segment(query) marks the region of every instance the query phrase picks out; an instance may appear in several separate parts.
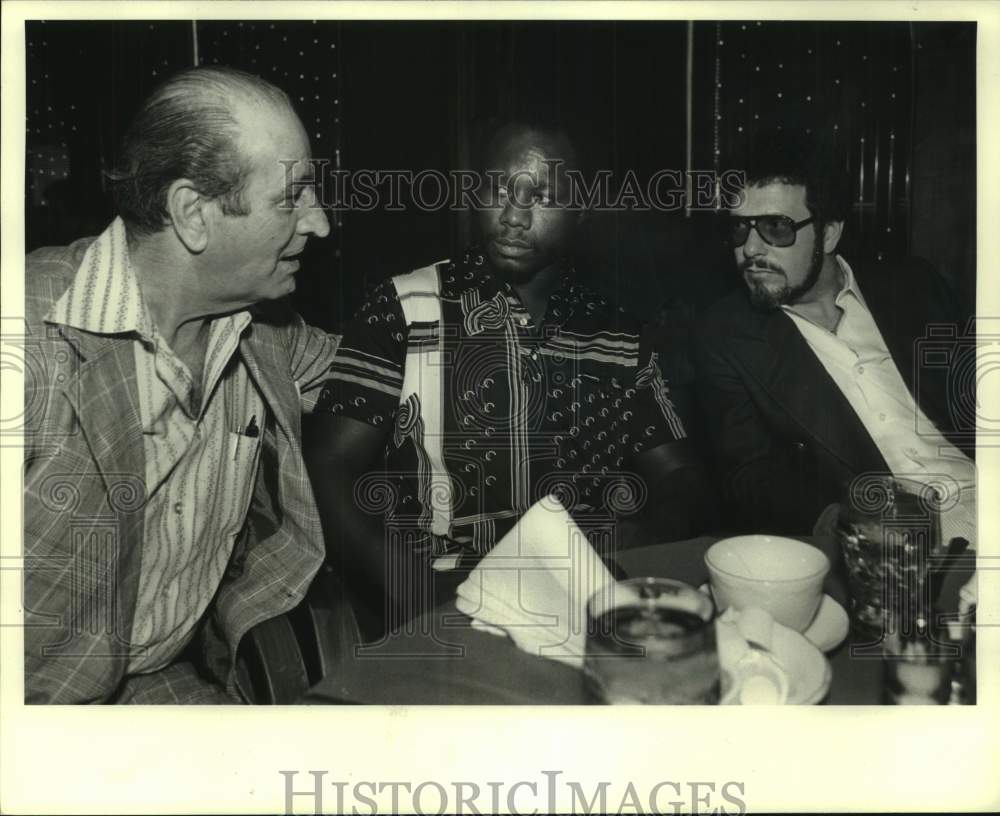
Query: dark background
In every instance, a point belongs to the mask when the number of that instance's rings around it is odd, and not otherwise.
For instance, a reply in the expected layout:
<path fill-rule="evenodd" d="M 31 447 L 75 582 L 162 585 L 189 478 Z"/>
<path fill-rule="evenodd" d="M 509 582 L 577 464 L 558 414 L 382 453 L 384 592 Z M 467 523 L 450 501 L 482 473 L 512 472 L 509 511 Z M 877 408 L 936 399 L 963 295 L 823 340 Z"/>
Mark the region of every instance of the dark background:
<path fill-rule="evenodd" d="M 908 254 L 925 256 L 941 271 L 970 315 L 975 302 L 975 24 L 723 22 L 378 22 L 27 22 L 27 102 L 26 212 L 28 249 L 99 233 L 113 216 L 100 175 L 111 164 L 127 121 L 145 95 L 171 71 L 199 64 L 226 63 L 258 73 L 289 91 L 311 136 L 314 154 L 343 169 L 449 169 L 469 166 L 475 129 L 486 120 L 542 103 L 582 128 L 599 162 L 620 177 L 631 168 L 641 180 L 660 168 L 692 167 L 717 171 L 723 158 L 747 148 L 761 128 L 778 125 L 820 128 L 835 136 L 857 199 L 842 251 L 861 275 L 878 274 L 878 260 Z M 592 218 L 578 249 L 580 272 L 668 334 L 688 315 L 736 284 L 729 257 L 717 239 L 711 212 L 601 213 Z M 339 212 L 329 239 L 311 242 L 294 298 L 307 320 L 335 331 L 359 304 L 364 291 L 383 277 L 456 254 L 472 237 L 467 213 L 406 211 Z M 690 146 L 685 129 L 688 100 L 693 113 Z"/>

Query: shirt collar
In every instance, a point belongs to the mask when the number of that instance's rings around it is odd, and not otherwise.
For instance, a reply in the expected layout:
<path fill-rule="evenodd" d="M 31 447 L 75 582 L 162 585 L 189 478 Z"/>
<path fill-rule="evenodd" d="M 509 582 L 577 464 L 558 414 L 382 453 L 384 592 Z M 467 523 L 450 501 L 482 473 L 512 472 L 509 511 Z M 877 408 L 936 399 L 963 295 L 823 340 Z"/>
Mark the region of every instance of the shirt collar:
<path fill-rule="evenodd" d="M 45 321 L 97 334 L 114 334 L 137 333 L 143 340 L 155 342 L 156 329 L 142 296 L 138 280 L 130 262 L 124 224 L 121 218 L 116 218 L 100 236 L 88 247 L 72 283 L 45 317 Z M 241 332 L 252 319 L 249 309 L 225 317 L 231 321 L 237 332 Z"/>
<path fill-rule="evenodd" d="M 130 264 L 124 225 L 120 218 L 116 218 L 100 236 L 88 247 L 72 283 L 48 313 L 46 321 L 97 334 L 116 334 L 136 332 L 146 339 L 152 336 L 153 326 L 142 299 L 138 281 Z"/>
<path fill-rule="evenodd" d="M 515 289 L 511 285 L 494 274 L 484 251 L 481 247 L 474 247 L 463 253 L 461 261 L 454 273 L 455 279 L 452 283 L 460 290 L 475 288 L 479 289 L 481 299 L 487 300 L 499 293 L 523 308 Z M 545 322 L 553 321 L 560 326 L 575 310 L 576 300 L 574 290 L 576 275 L 573 266 L 566 262 L 558 285 L 551 296 Z M 446 285 L 451 282 L 446 280 Z"/>
<path fill-rule="evenodd" d="M 842 305 L 842 300 L 849 295 L 853 295 L 867 310 L 867 305 L 853 272 L 850 266 L 842 256 L 836 254 L 835 258 L 843 274 L 844 278 L 843 285 L 835 300 L 837 305 Z"/>
<path fill-rule="evenodd" d="M 840 290 L 835 298 L 835 305 L 844 310 L 850 300 L 854 300 L 861 305 L 864 309 L 869 311 L 866 303 L 852 269 L 845 259 L 838 254 L 835 259 L 843 275 L 843 282 Z M 787 313 L 808 320 L 794 305 L 783 304 L 780 308 Z"/>

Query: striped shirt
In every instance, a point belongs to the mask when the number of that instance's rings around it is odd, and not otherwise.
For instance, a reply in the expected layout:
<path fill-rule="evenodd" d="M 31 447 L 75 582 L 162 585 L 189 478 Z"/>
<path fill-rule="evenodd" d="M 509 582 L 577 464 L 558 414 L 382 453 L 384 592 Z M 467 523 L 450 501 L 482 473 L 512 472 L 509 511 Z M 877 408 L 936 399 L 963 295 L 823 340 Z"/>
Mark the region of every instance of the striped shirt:
<path fill-rule="evenodd" d="M 655 353 L 642 342 L 639 322 L 575 280 L 572 270 L 566 270 L 538 329 L 513 288 L 493 275 L 482 252 L 470 249 L 459 263 L 446 262 L 381 283 L 348 326 L 316 408 L 386 429 L 390 506 L 384 508 L 391 523 L 412 529 L 414 545 L 437 555 L 468 550 L 482 555 L 539 498 L 553 492 L 574 512 L 608 517 L 630 508 L 628 496 L 645 493 L 632 470 L 633 458 L 647 450 L 686 437 Z M 380 485 L 359 485 L 359 502 L 376 495 Z"/>
<path fill-rule="evenodd" d="M 186 365 L 174 354 L 154 324 L 129 261 L 124 227 L 119 218 L 89 247 L 77 278 L 45 319 L 96 334 L 132 335 L 144 446 L 146 496 L 142 561 L 130 650 L 129 671 L 136 674 L 162 669 L 183 649 L 220 584 L 248 506 L 259 459 L 260 429 L 265 424 L 264 405 L 236 348 L 252 317 L 245 311 L 211 320 L 201 383 L 196 385 Z"/>

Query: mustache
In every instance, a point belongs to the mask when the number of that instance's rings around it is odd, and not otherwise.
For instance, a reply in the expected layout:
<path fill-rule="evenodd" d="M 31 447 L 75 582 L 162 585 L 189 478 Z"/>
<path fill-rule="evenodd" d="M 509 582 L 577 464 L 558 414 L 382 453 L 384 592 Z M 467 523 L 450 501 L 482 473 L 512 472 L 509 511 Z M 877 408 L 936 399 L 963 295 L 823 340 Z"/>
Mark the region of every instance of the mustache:
<path fill-rule="evenodd" d="M 787 276 L 783 268 L 778 265 L 762 259 L 754 259 L 750 258 L 739 262 L 738 269 L 742 273 L 751 268 L 773 272 Z"/>

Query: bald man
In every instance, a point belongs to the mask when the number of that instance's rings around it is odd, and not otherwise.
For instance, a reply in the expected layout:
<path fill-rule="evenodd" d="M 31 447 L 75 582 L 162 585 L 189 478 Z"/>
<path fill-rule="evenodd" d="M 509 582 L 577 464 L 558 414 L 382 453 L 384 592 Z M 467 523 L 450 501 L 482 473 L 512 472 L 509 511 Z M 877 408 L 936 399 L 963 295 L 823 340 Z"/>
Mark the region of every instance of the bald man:
<path fill-rule="evenodd" d="M 309 327 L 280 300 L 293 291 L 301 252 L 310 238 L 328 235 L 328 222 L 309 184 L 310 145 L 285 93 L 255 76 L 222 67 L 188 70 L 167 81 L 145 102 L 126 134 L 121 162 L 109 178 L 119 215 L 102 234 L 64 247 L 40 249 L 27 257 L 27 319 L 35 357 L 26 383 L 25 558 L 25 698 L 28 703 L 233 703 L 246 699 L 235 679 L 234 660 L 241 637 L 255 624 L 289 611 L 301 600 L 325 553 L 317 511 L 301 457 L 300 412 L 312 410 L 336 347 L 336 338 Z"/>

